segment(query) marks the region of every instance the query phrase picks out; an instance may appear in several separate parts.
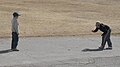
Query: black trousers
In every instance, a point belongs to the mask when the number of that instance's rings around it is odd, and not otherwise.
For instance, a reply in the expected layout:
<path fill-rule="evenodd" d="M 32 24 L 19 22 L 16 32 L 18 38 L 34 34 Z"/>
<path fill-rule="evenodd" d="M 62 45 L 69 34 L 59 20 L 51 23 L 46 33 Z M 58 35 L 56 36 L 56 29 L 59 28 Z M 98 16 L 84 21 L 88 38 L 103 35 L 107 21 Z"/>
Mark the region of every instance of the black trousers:
<path fill-rule="evenodd" d="M 19 38 L 17 33 L 16 32 L 12 32 L 12 40 L 11 49 L 16 49 L 17 47 Z"/>
<path fill-rule="evenodd" d="M 104 48 L 107 41 L 108 47 L 112 47 L 112 43 L 110 38 L 111 30 L 112 29 L 109 29 L 106 34 L 102 36 L 102 40 L 101 47 Z"/>

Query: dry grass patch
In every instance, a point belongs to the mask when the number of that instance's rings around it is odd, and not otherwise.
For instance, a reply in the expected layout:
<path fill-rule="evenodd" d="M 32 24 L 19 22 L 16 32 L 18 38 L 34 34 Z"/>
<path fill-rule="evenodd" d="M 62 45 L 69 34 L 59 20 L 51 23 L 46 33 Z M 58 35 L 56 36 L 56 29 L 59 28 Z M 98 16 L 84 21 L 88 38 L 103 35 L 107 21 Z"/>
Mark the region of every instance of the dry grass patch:
<path fill-rule="evenodd" d="M 115 33 L 120 33 L 120 24 L 119 20 L 120 14 L 120 1 L 118 0 L 11 0 L 0 0 L 1 1 L 0 4 L 0 36 L 4 37 L 5 36 L 10 36 L 11 34 L 11 26 L 12 12 L 17 11 L 18 11 L 23 15 L 19 18 L 20 24 L 20 35 L 23 36 L 43 36 L 56 35 L 54 36 L 63 35 L 73 35 L 90 34 L 94 34 L 90 32 L 92 31 L 90 30 L 94 29 L 94 25 L 97 20 L 103 21 L 104 22 L 112 27 L 112 33 L 117 34 Z"/>

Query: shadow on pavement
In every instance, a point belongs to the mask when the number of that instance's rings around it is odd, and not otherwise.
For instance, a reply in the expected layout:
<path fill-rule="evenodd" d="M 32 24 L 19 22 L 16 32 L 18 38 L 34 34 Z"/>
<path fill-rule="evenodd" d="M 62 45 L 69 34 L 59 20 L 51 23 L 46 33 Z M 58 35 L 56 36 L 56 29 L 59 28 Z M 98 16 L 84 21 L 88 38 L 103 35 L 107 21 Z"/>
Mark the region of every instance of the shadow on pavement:
<path fill-rule="evenodd" d="M 96 48 L 98 49 L 91 49 L 87 48 L 82 50 L 83 52 L 94 51 L 103 51 L 103 50 Z"/>
<path fill-rule="evenodd" d="M 1 50 L 0 53 L 1 54 L 12 52 L 10 49 L 6 49 L 8 50 Z"/>
<path fill-rule="evenodd" d="M 103 49 L 103 50 L 96 48 L 98 49 L 93 49 L 85 48 L 87 49 L 83 49 L 82 52 L 94 51 L 98 51 L 109 50 L 113 50 L 111 49 Z"/>

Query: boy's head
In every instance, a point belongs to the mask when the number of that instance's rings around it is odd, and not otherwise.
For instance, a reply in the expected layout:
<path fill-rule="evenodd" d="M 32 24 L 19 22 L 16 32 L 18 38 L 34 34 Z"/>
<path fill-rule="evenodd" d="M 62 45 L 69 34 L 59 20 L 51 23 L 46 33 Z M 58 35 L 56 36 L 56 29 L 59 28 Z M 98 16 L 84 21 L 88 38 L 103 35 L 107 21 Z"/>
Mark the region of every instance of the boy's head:
<path fill-rule="evenodd" d="M 101 25 L 100 21 L 96 21 L 96 27 L 99 28 L 100 28 L 100 23 Z"/>
<path fill-rule="evenodd" d="M 16 12 L 14 12 L 13 15 L 13 17 L 17 17 L 21 15 Z"/>

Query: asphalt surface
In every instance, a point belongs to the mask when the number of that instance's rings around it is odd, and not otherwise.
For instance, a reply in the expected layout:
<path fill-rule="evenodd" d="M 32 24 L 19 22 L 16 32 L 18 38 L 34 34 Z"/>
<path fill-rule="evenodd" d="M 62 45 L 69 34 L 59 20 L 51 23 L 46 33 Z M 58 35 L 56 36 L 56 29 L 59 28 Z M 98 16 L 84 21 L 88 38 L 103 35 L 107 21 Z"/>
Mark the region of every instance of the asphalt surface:
<path fill-rule="evenodd" d="M 100 46 L 101 42 L 101 37 L 99 36 L 76 36 L 74 37 L 26 37 L 28 38 L 24 37 L 20 38 L 18 49 L 21 51 L 17 52 L 13 52 L 9 51 L 10 46 L 11 42 L 11 38 L 0 38 L 0 67 L 119 67 L 120 65 L 120 36 L 113 36 L 111 37 L 113 45 L 113 49 L 111 50 L 106 50 L 100 51 L 95 49 L 98 48 Z M 90 49 L 93 51 L 81 51 L 85 49 Z M 106 46 L 107 48 L 107 43 Z"/>

